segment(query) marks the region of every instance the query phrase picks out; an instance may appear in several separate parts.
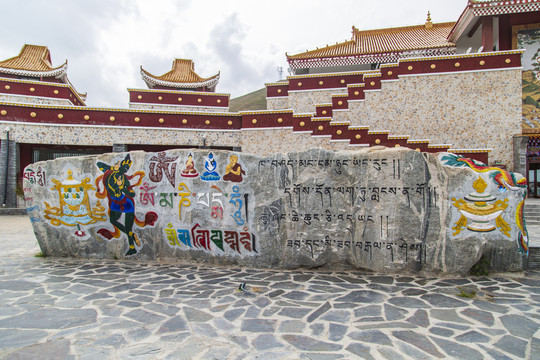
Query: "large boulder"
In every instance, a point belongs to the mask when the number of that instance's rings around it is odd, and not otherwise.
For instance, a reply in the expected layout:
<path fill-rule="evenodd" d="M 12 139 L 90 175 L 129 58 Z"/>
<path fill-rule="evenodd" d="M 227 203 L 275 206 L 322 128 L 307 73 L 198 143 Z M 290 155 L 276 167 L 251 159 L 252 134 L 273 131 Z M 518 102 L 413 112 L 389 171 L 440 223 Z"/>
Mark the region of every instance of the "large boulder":
<path fill-rule="evenodd" d="M 400 148 L 375 147 L 356 151 L 330 151 L 319 149 L 261 157 L 243 153 L 212 150 L 173 150 L 157 153 L 134 152 L 59 159 L 32 164 L 24 170 L 24 186 L 27 208 L 42 252 L 47 255 L 95 258 L 128 258 L 140 260 L 176 260 L 223 265 L 230 264 L 261 268 L 355 268 L 384 273 L 465 274 L 485 255 L 495 271 L 522 271 L 522 253 L 527 253 L 525 232 L 519 216 L 526 191 L 517 175 L 478 164 L 447 153 L 431 154 Z"/>

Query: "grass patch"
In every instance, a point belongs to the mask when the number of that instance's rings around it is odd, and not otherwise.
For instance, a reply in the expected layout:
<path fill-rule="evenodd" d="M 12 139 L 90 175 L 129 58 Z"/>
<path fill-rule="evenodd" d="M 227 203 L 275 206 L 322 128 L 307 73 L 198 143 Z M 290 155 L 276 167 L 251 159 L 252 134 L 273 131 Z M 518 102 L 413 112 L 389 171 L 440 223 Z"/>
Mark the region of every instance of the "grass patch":
<path fill-rule="evenodd" d="M 34 253 L 34 257 L 42 258 L 46 257 L 46 253 L 45 255 L 43 252 L 39 252 L 35 254 Z"/>
<path fill-rule="evenodd" d="M 459 294 L 458 292 L 457 296 L 465 298 L 475 298 L 477 293 L 477 290 L 473 289 L 468 289 L 463 287 L 459 287 L 458 285 L 457 289 L 459 290 Z"/>
<path fill-rule="evenodd" d="M 489 271 L 490 263 L 488 259 L 483 255 L 482 255 L 479 261 L 474 265 L 472 267 L 470 271 L 470 274 L 474 276 L 485 276 L 489 275 Z"/>

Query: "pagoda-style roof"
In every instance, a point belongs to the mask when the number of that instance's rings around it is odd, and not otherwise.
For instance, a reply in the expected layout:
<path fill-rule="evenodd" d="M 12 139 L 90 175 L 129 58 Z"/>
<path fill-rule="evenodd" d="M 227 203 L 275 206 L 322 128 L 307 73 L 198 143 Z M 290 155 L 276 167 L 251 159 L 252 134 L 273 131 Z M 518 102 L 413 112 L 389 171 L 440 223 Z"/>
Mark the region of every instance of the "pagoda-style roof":
<path fill-rule="evenodd" d="M 45 46 L 31 45 L 25 44 L 21 50 L 19 55 L 0 62 L 0 73 L 29 77 L 38 77 L 40 78 L 53 77 L 61 79 L 66 82 L 67 61 L 59 67 L 53 67 L 51 63 L 51 58 L 49 49 Z"/>
<path fill-rule="evenodd" d="M 141 67 L 141 74 L 143 79 L 151 90 L 155 86 L 161 87 L 179 89 L 190 89 L 194 90 L 199 89 L 204 89 L 207 91 L 214 91 L 219 79 L 220 73 L 208 78 L 204 78 L 195 73 L 193 61 L 188 59 L 175 59 L 172 66 L 172 70 L 160 76 L 153 75 Z"/>
<path fill-rule="evenodd" d="M 507 0 L 503 1 L 497 0 L 469 0 L 467 5 L 448 37 L 449 40 L 454 42 L 464 34 L 468 32 L 475 24 L 479 17 L 486 16 L 498 16 L 508 14 L 513 14 L 540 11 L 540 0 Z"/>
<path fill-rule="evenodd" d="M 432 24 L 428 14 L 428 19 L 425 24 L 413 26 L 360 31 L 353 25 L 352 30 L 353 35 L 351 40 L 333 45 L 293 55 L 286 55 L 292 69 L 307 67 L 344 65 L 363 64 L 396 61 L 400 58 L 426 54 L 441 55 L 455 52 L 455 44 L 447 39 L 450 32 L 456 23 L 454 22 Z"/>

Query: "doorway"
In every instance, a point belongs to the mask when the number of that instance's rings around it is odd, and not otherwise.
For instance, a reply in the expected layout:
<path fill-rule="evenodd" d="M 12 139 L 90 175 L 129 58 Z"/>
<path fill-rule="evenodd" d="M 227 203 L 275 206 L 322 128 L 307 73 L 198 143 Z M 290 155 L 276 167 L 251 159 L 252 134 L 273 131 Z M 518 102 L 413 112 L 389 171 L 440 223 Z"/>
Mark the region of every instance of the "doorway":
<path fill-rule="evenodd" d="M 527 150 L 527 167 L 528 189 L 528 196 L 537 198 L 540 197 L 540 136 L 536 135 L 532 135 L 528 137 Z"/>
<path fill-rule="evenodd" d="M 528 180 L 528 185 L 529 197 L 540 197 L 540 161 L 529 161 Z"/>

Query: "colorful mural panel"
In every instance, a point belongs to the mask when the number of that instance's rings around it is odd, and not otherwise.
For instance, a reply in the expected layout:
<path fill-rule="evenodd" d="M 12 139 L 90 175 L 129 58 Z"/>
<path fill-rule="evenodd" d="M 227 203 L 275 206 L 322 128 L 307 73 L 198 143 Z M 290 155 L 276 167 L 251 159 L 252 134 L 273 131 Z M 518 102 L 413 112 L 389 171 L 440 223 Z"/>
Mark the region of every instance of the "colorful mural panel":
<path fill-rule="evenodd" d="M 522 57 L 523 72 L 522 73 L 522 96 L 523 102 L 522 107 L 523 111 L 522 120 L 522 128 L 524 133 L 540 133 L 540 38 L 540 24 L 514 27 L 514 46 L 518 49 L 524 49 L 525 51 Z"/>
<path fill-rule="evenodd" d="M 94 177 L 85 175 L 81 181 L 75 179 L 72 169 L 67 171 L 67 176 L 62 180 L 56 180 L 56 174 L 49 180 L 55 185 L 49 190 L 54 192 L 57 205 L 48 200 L 43 202 L 43 216 L 47 224 L 72 228 L 71 235 L 80 240 L 108 241 L 122 238 L 128 240 L 124 256 L 132 256 L 141 252 L 146 246 L 142 229 L 151 228 L 160 223 L 164 229 L 162 241 L 175 249 L 210 252 L 216 255 L 243 256 L 257 253 L 255 241 L 256 235 L 250 228 L 248 202 L 251 192 L 241 189 L 246 173 L 239 161 L 239 155 L 216 156 L 211 152 L 187 153 L 187 157 L 166 152 L 143 154 L 144 160 L 135 162 L 130 155 L 115 155 L 108 161 L 97 161 L 92 165 L 98 169 Z M 22 173 L 30 186 L 25 190 L 29 196 L 36 187 L 43 188 L 47 182 L 45 171 L 39 165 L 36 171 L 29 167 Z M 32 206 L 32 198 L 27 196 L 28 211 L 40 211 L 40 206 Z M 196 162 L 205 164 L 205 172 L 200 176 L 195 166 Z M 42 222 L 39 217 L 31 216 L 37 222 Z M 222 179 L 220 173 L 226 174 Z M 108 222 L 110 227 L 104 226 Z"/>
<path fill-rule="evenodd" d="M 508 205 L 508 199 L 498 201 L 495 196 L 485 193 L 487 182 L 480 176 L 473 184 L 475 192 L 467 195 L 462 199 L 452 198 L 453 204 L 461 213 L 461 217 L 453 228 L 455 236 L 466 226 L 468 230 L 480 232 L 488 232 L 499 228 L 502 233 L 509 237 L 511 228 L 501 215 Z M 465 158 L 458 155 L 448 153 L 439 155 L 439 159 L 443 165 L 454 167 L 467 167 L 479 174 L 485 174 L 497 187 L 500 193 L 508 191 L 515 192 L 521 199 L 518 204 L 515 215 L 515 223 L 518 229 L 518 234 L 516 239 L 520 253 L 528 255 L 528 234 L 523 213 L 525 200 L 527 196 L 527 180 L 519 174 L 513 173 L 500 168 L 485 165 L 472 159 Z M 491 224 L 494 219 L 495 225 Z M 469 220 L 469 225 L 467 226 L 467 220 Z"/>

